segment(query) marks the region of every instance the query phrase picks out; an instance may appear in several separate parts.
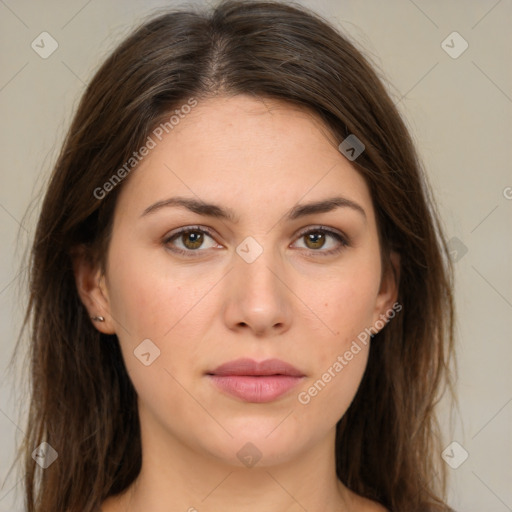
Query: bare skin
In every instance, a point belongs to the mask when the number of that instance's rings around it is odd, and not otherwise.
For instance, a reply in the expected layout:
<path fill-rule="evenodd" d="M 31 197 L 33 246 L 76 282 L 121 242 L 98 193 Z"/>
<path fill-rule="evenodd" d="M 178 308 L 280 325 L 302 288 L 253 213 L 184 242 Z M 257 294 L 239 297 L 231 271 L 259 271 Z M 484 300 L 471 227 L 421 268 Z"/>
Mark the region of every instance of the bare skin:
<path fill-rule="evenodd" d="M 387 509 L 350 491 L 336 477 L 334 446 L 336 425 L 352 402 L 366 368 L 370 343 L 359 343 L 357 352 L 353 345 L 359 333 L 375 325 L 397 300 L 397 284 L 393 274 L 382 269 L 374 208 L 366 182 L 337 149 L 338 143 L 315 116 L 279 101 L 237 96 L 230 98 L 220 97 L 200 103 L 165 136 L 125 181 L 116 208 L 105 276 L 83 259 L 76 259 L 75 274 L 81 297 L 91 315 L 104 315 L 105 321 L 94 324 L 101 332 L 118 335 L 127 370 L 138 395 L 143 461 L 140 475 L 124 494 L 106 499 L 101 512 L 214 512 L 261 512 L 381 512 Z M 221 364 L 244 356 L 259 361 L 277 357 L 300 370 L 304 376 L 293 389 L 273 400 L 261 404 L 230 395 L 214 385 L 207 374 Z M 200 200 L 231 210 L 239 222 L 206 215 L 176 206 L 164 206 L 143 214 L 153 204 L 177 196 Z M 324 200 L 338 195 L 349 201 L 330 210 L 289 219 L 286 214 L 295 206 Z M 161 353 L 147 366 L 133 352 L 147 338 Z M 238 454 L 249 444 L 255 448 L 259 461 L 247 468 Z M 259 246 L 261 252 L 250 263 L 236 248 L 242 248 L 254 255 Z M 319 227 L 344 235 L 345 244 Z M 320 378 L 324 384 L 320 390 L 311 389 Z M 190 228 L 188 233 L 174 236 L 181 227 Z M 398 273 L 398 257 L 390 255 Z M 342 356 L 341 370 L 332 369 Z"/>
<path fill-rule="evenodd" d="M 343 508 L 338 509 L 339 512 L 349 511 L 352 512 L 388 512 L 390 511 L 377 502 L 366 498 L 356 494 L 339 482 L 339 490 L 340 496 L 343 496 L 344 503 Z M 104 502 L 100 512 L 126 512 L 130 510 L 130 493 L 125 493 L 120 495 L 111 497 Z M 300 507 L 296 508 L 289 508 L 283 509 L 283 512 L 298 510 L 304 510 Z M 192 509 L 188 512 L 194 512 Z"/>

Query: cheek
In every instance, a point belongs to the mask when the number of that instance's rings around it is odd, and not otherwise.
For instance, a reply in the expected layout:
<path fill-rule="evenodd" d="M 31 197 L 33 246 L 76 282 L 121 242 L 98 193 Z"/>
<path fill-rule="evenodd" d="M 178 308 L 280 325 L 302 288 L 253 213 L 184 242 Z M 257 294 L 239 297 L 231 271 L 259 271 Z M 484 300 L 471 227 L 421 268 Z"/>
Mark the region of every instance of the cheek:
<path fill-rule="evenodd" d="M 322 353 L 332 359 L 333 352 L 338 353 L 347 350 L 351 343 L 365 328 L 369 328 L 373 319 L 379 288 L 379 265 L 374 263 L 342 272 L 330 279 L 322 289 L 318 288 L 317 292 L 313 295 L 310 294 L 310 301 L 314 301 L 314 307 L 319 312 L 318 316 L 322 319 L 324 324 L 322 340 L 324 340 L 325 346 Z M 328 362 L 324 357 L 324 364 Z"/>
<path fill-rule="evenodd" d="M 365 344 L 356 340 L 343 348 L 339 353 L 333 354 L 329 363 L 321 367 L 318 372 L 314 374 L 302 388 L 297 398 L 298 402 L 307 409 L 322 411 L 322 415 L 328 415 L 333 423 L 339 420 L 349 406 L 355 395 L 365 371 L 369 352 L 369 344 Z"/>
<path fill-rule="evenodd" d="M 127 336 L 135 340 L 148 338 L 158 340 L 172 336 L 173 328 L 181 326 L 182 319 L 187 320 L 212 284 L 210 279 L 198 278 L 191 269 L 172 269 L 162 252 L 153 249 L 149 251 L 137 247 L 136 242 L 131 242 L 133 249 L 127 255 L 121 255 L 120 249 L 111 251 L 109 289 L 111 311 L 114 319 L 119 325 L 117 331 L 122 336 Z"/>
<path fill-rule="evenodd" d="M 320 357 L 314 372 L 296 396 L 296 416 L 299 423 L 299 430 L 308 434 L 313 442 L 323 436 L 338 423 L 348 410 L 356 394 L 362 380 L 367 364 L 369 352 L 369 345 L 357 341 L 343 341 L 333 344 L 324 351 L 325 357 Z M 317 354 L 321 351 L 317 349 Z"/>
<path fill-rule="evenodd" d="M 304 395 L 298 397 L 299 403 L 316 410 L 322 409 L 333 423 L 342 416 L 350 404 L 356 392 L 364 373 L 369 355 L 370 335 L 368 330 L 371 326 L 379 287 L 379 263 L 370 258 L 366 265 L 361 264 L 332 278 L 322 292 L 309 297 L 313 300 L 323 324 L 314 339 L 313 350 L 309 349 L 309 356 L 314 373 L 302 389 Z"/>
<path fill-rule="evenodd" d="M 367 364 L 370 347 L 370 336 L 364 329 L 369 327 L 372 318 L 374 291 L 373 287 L 363 290 L 360 286 L 354 289 L 347 287 L 343 293 L 337 295 L 337 299 L 332 302 L 328 321 L 335 334 L 330 333 L 318 338 L 310 345 L 308 358 L 311 362 L 312 374 L 301 388 L 296 400 L 300 404 L 302 420 L 307 425 L 315 424 L 320 431 L 326 425 L 335 425 L 349 408 L 363 377 Z"/>
<path fill-rule="evenodd" d="M 201 274 L 192 267 L 173 270 L 162 253 L 135 248 L 122 257 L 122 251 L 113 245 L 111 253 L 109 272 L 109 296 L 112 315 L 117 325 L 116 329 L 127 370 L 138 393 L 150 402 L 156 399 L 161 403 L 172 403 L 181 389 L 174 377 L 182 383 L 191 378 L 190 373 L 197 365 L 205 349 L 201 342 L 205 337 L 204 330 L 210 323 L 211 308 L 207 308 L 209 291 L 214 287 L 215 281 L 211 275 Z M 147 353 L 146 362 L 153 361 L 146 367 L 138 355 Z"/>
<path fill-rule="evenodd" d="M 342 345 L 356 337 L 365 327 L 369 327 L 372 320 L 376 302 L 377 288 L 373 282 L 363 282 L 357 279 L 357 282 L 344 283 L 331 313 L 332 317 L 335 322 L 335 332 L 338 333 L 337 342 Z"/>

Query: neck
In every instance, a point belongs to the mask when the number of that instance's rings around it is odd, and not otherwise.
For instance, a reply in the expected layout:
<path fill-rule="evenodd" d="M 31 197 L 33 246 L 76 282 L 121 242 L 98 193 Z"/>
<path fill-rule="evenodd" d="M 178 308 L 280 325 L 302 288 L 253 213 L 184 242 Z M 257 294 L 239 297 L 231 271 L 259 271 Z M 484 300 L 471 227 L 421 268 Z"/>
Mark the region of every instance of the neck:
<path fill-rule="evenodd" d="M 187 445 L 156 424 L 149 426 L 150 418 L 144 418 L 149 421 L 141 421 L 141 434 L 143 459 L 141 471 L 137 479 L 122 497 L 123 505 L 120 510 L 128 512 L 141 512 L 147 510 L 154 512 L 167 512 L 171 510 L 190 512 L 216 511 L 233 512 L 243 510 L 247 512 L 300 512 L 321 510 L 325 512 L 348 512 L 352 510 L 352 494 L 336 477 L 334 452 L 335 432 L 334 428 L 324 437 L 295 457 L 279 463 L 263 463 L 265 457 L 251 468 L 232 464 L 202 450 Z M 233 439 L 233 446 L 237 447 L 240 443 Z"/>

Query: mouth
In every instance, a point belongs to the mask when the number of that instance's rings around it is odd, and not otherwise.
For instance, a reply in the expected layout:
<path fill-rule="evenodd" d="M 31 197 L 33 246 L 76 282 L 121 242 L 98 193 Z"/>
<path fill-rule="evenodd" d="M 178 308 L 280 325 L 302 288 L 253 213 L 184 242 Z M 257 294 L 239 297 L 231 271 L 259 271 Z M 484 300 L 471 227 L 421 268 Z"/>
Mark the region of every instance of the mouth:
<path fill-rule="evenodd" d="M 290 391 L 302 381 L 305 376 L 303 372 L 286 362 L 276 359 L 270 359 L 259 362 L 249 359 L 238 359 L 221 365 L 215 369 L 205 374 L 215 386 L 223 392 L 247 402 L 258 403 L 264 403 L 276 400 Z"/>

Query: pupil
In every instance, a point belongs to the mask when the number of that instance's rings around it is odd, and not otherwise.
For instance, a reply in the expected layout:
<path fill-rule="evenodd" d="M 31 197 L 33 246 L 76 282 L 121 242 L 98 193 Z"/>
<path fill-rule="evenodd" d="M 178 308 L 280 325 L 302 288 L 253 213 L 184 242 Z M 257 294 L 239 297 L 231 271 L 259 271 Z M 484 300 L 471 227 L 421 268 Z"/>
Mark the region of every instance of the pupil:
<path fill-rule="evenodd" d="M 185 245 L 191 245 L 193 249 L 194 248 L 201 244 L 202 234 L 197 232 L 191 232 L 185 235 Z"/>
<path fill-rule="evenodd" d="M 309 237 L 310 242 L 317 245 L 323 241 L 321 240 L 324 236 L 324 234 L 320 233 L 316 233 L 318 234 L 312 234 L 308 235 Z"/>

